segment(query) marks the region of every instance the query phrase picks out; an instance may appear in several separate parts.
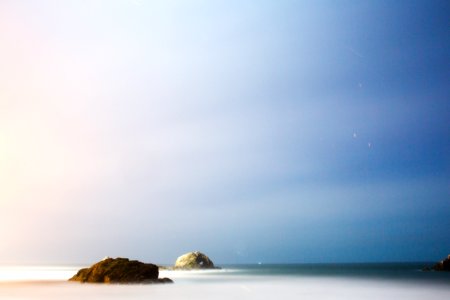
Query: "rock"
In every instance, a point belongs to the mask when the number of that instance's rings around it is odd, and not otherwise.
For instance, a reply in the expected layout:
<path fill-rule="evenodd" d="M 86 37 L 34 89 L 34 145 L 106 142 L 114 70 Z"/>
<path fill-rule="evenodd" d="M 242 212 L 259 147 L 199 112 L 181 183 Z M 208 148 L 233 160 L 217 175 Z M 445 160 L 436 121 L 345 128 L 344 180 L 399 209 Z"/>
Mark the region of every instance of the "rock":
<path fill-rule="evenodd" d="M 169 278 L 163 277 L 165 278 L 158 279 L 158 283 L 174 283 L 172 282 L 174 281 Z"/>
<path fill-rule="evenodd" d="M 445 259 L 435 264 L 432 268 L 433 270 L 438 271 L 450 271 L 450 255 L 447 255 L 449 256 Z"/>
<path fill-rule="evenodd" d="M 167 278 L 159 279 L 158 280 L 159 272 L 158 266 L 124 258 L 105 258 L 105 259 L 95 264 L 88 268 L 81 269 L 68 281 L 76 281 L 94 283 L 167 283 L 173 281 Z"/>
<path fill-rule="evenodd" d="M 174 268 L 177 269 L 211 269 L 215 268 L 214 264 L 213 263 L 209 258 L 209 257 L 202 253 L 197 251 L 195 252 L 190 252 L 183 255 L 177 258 Z"/>

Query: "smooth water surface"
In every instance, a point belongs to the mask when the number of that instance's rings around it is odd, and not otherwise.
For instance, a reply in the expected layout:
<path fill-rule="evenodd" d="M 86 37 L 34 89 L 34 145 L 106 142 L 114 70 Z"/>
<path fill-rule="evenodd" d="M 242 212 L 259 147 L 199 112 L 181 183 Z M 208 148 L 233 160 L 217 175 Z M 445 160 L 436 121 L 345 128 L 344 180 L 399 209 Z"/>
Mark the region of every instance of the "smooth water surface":
<path fill-rule="evenodd" d="M 322 265 L 256 265 L 224 266 L 221 270 L 199 271 L 176 271 L 164 270 L 160 272 L 160 277 L 171 277 L 176 283 L 165 285 L 139 285 L 82 284 L 75 282 L 67 282 L 66 279 L 75 273 L 79 267 L 0 267 L 0 299 L 122 299 L 274 299 L 416 299 L 430 298 L 437 299 L 450 299 L 450 273 L 424 272 L 420 270 L 421 264 L 348 264 L 342 265 L 320 264 Z M 8 278 L 6 271 L 16 275 L 14 279 Z M 18 274 L 23 274 L 22 279 Z"/>

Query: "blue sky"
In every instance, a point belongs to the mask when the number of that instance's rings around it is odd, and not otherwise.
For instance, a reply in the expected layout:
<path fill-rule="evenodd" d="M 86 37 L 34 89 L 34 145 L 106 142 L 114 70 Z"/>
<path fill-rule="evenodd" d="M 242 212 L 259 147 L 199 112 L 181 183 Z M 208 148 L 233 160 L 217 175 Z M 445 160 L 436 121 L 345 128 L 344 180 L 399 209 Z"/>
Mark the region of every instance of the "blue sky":
<path fill-rule="evenodd" d="M 0 231 L 3 241 L 0 250 L 0 262 L 89 263 L 105 256 L 125 256 L 158 263 L 171 263 L 182 253 L 198 249 L 208 254 L 217 263 L 407 261 L 439 260 L 450 250 L 449 147 L 450 90 L 448 85 L 450 5 L 445 1 L 270 1 L 135 1 L 2 1 L 0 7 Z"/>

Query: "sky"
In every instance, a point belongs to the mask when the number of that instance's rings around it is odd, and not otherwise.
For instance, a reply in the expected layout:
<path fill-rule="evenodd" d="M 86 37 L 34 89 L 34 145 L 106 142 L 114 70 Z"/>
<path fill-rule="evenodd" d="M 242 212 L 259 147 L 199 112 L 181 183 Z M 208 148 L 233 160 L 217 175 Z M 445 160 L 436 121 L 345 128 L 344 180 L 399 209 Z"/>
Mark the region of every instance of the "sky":
<path fill-rule="evenodd" d="M 198 250 L 207 254 L 217 264 L 268 263 L 438 261 L 450 253 L 450 87 L 449 83 L 450 45 L 449 1 L 130 1 L 0 1 L 0 263 L 92 263 L 106 256 L 118 256 L 171 265 L 181 253 Z"/>

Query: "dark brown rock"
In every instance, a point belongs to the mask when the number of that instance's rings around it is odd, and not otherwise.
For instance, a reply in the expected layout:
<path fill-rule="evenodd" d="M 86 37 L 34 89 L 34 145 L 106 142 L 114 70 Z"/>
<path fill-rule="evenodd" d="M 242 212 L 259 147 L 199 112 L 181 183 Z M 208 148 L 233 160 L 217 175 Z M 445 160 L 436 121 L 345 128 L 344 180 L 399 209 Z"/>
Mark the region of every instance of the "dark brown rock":
<path fill-rule="evenodd" d="M 130 260 L 126 258 L 107 258 L 89 267 L 79 270 L 77 274 L 68 280 L 71 281 L 75 281 L 95 283 L 166 283 L 172 282 L 169 278 L 158 279 L 159 273 L 158 266 L 151 264 L 140 262 L 136 260 Z"/>
<path fill-rule="evenodd" d="M 450 255 L 447 255 L 449 256 L 445 259 L 435 264 L 432 269 L 436 271 L 450 271 Z"/>
<path fill-rule="evenodd" d="M 165 278 L 162 278 L 158 279 L 158 283 L 174 283 L 172 282 L 174 281 L 169 278 L 163 277 Z"/>

